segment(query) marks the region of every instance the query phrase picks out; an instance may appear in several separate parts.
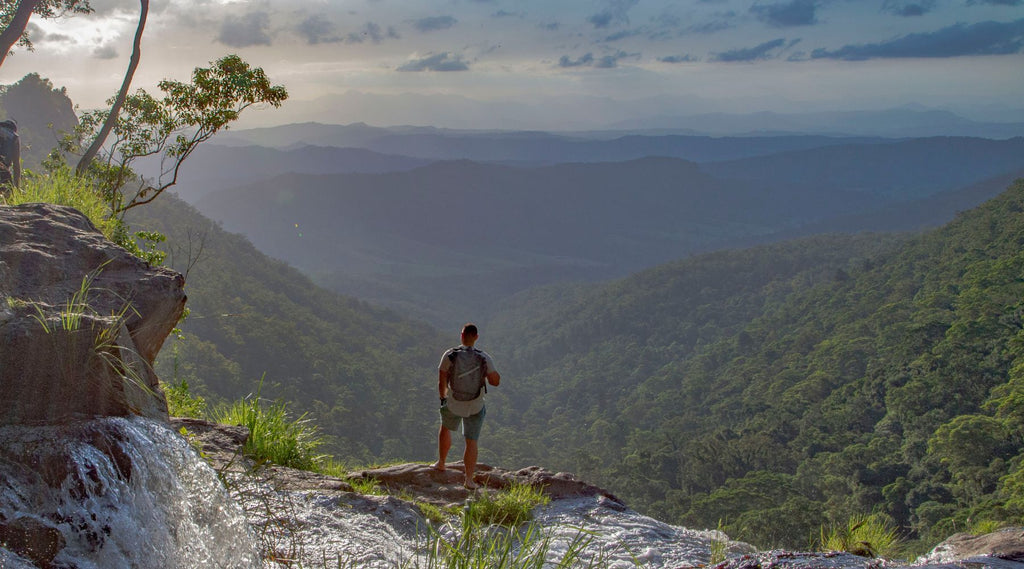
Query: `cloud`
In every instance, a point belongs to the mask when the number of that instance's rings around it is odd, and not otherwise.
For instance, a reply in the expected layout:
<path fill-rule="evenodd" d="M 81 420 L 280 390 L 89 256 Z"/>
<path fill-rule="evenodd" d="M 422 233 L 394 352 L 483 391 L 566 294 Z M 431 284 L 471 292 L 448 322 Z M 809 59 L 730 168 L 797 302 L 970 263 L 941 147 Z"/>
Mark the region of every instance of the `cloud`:
<path fill-rule="evenodd" d="M 746 62 L 772 59 L 778 56 L 773 52 L 785 46 L 788 47 L 793 45 L 800 40 L 794 40 L 790 42 L 783 38 L 779 38 L 758 45 L 754 47 L 737 49 L 719 53 L 712 54 L 711 60 L 721 62 Z"/>
<path fill-rule="evenodd" d="M 116 46 L 112 42 L 104 45 L 98 46 L 92 51 L 92 56 L 97 59 L 109 60 L 118 58 L 119 56 Z"/>
<path fill-rule="evenodd" d="M 896 15 L 906 17 L 921 16 L 934 10 L 936 4 L 936 0 L 919 0 L 915 1 L 901 0 L 885 0 L 882 7 L 882 11 Z"/>
<path fill-rule="evenodd" d="M 613 54 L 606 55 L 595 58 L 593 53 L 589 52 L 578 58 L 572 60 L 568 55 L 563 55 L 559 60 L 557 66 L 561 68 L 593 67 L 596 68 L 616 68 L 619 60 L 628 57 L 635 57 L 639 54 L 629 54 L 623 51 L 619 51 Z"/>
<path fill-rule="evenodd" d="M 537 26 L 541 29 L 548 31 L 555 31 L 560 30 L 561 24 L 557 22 L 549 22 L 551 23 L 540 24 Z"/>
<path fill-rule="evenodd" d="M 587 18 L 587 22 L 591 23 L 596 29 L 606 28 L 614 24 L 629 24 L 628 11 L 637 4 L 640 0 L 608 0 L 608 7 L 601 11 Z"/>
<path fill-rule="evenodd" d="M 268 45 L 272 43 L 268 30 L 270 23 L 270 15 L 266 12 L 252 12 L 239 17 L 228 15 L 222 24 L 218 40 L 229 47 L 241 48 L 257 45 Z"/>
<path fill-rule="evenodd" d="M 659 58 L 658 57 L 658 61 L 665 63 L 670 63 L 674 64 L 679 63 L 685 63 L 698 62 L 699 59 L 689 55 L 672 55 Z"/>
<path fill-rule="evenodd" d="M 593 64 L 594 58 L 592 53 L 589 52 L 584 55 L 574 60 L 569 58 L 569 56 L 565 55 L 561 56 L 558 63 L 558 67 L 567 68 L 590 66 Z"/>
<path fill-rule="evenodd" d="M 31 40 L 37 44 L 44 43 L 57 44 L 55 43 L 71 44 L 75 42 L 73 37 L 65 34 L 53 33 L 49 33 L 31 21 L 27 26 L 26 30 Z"/>
<path fill-rule="evenodd" d="M 610 35 L 603 39 L 604 42 L 612 42 L 635 36 L 641 35 L 645 33 L 643 29 L 635 29 L 631 30 L 623 30 Z"/>
<path fill-rule="evenodd" d="M 296 27 L 296 32 L 307 41 L 308 45 L 314 45 L 326 43 L 336 43 L 343 39 L 336 33 L 336 29 L 334 24 L 321 15 L 311 15 L 301 22 Z"/>
<path fill-rule="evenodd" d="M 792 0 L 788 3 L 764 4 L 756 4 L 750 8 L 750 12 L 756 15 L 758 19 L 771 26 L 779 28 L 812 25 L 817 23 L 816 12 L 818 5 L 818 0 Z"/>
<path fill-rule="evenodd" d="M 378 24 L 373 22 L 367 22 L 359 31 L 350 33 L 344 40 L 349 43 L 362 43 L 367 40 L 375 44 L 381 43 L 386 39 L 399 39 L 401 37 L 393 26 L 389 26 L 386 31 Z"/>
<path fill-rule="evenodd" d="M 511 17 L 522 18 L 526 15 L 522 12 L 512 12 L 502 9 L 491 14 L 491 17 L 496 18 L 504 18 Z"/>
<path fill-rule="evenodd" d="M 435 16 L 418 19 L 413 22 L 413 26 L 420 32 L 429 32 L 442 30 L 450 28 L 456 24 L 458 20 L 451 16 Z"/>
<path fill-rule="evenodd" d="M 812 52 L 811 57 L 817 59 L 823 58 L 855 61 L 888 58 L 945 58 L 949 57 L 1016 54 L 1024 50 L 1024 19 L 1006 23 L 990 21 L 968 25 L 960 23 L 934 32 L 911 34 L 882 43 L 849 45 L 833 51 L 818 48 Z"/>
<path fill-rule="evenodd" d="M 1010 6 L 1019 6 L 1024 5 L 1024 0 L 968 0 L 967 5 L 985 4 L 989 5 Z"/>
<path fill-rule="evenodd" d="M 435 54 L 416 59 L 412 59 L 395 70 L 405 72 L 412 72 L 435 71 L 440 72 L 465 71 L 469 69 L 468 64 L 462 59 L 461 55 L 453 54 L 449 52 L 442 52 L 444 53 Z"/>

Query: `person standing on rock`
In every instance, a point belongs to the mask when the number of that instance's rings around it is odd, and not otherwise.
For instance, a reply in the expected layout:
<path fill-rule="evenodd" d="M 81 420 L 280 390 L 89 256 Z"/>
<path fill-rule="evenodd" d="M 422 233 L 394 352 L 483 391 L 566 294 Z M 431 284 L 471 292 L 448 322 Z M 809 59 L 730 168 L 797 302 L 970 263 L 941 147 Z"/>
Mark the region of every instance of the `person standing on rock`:
<path fill-rule="evenodd" d="M 21 169 L 20 150 L 20 140 L 17 130 L 17 124 L 12 120 L 0 121 L 0 197 L 9 192 L 12 187 L 20 186 Z"/>
<path fill-rule="evenodd" d="M 465 488 L 473 490 L 478 487 L 474 480 L 478 451 L 478 441 L 486 411 L 484 400 L 487 384 L 498 386 L 501 378 L 490 355 L 474 347 L 479 337 L 478 328 L 473 324 L 466 324 L 461 333 L 461 345 L 449 349 L 443 354 L 438 369 L 438 383 L 441 423 L 438 435 L 438 460 L 433 466 L 436 470 L 444 471 L 446 467 L 446 458 L 452 444 L 451 432 L 459 429 L 461 425 L 465 441 L 464 465 L 465 469 Z"/>

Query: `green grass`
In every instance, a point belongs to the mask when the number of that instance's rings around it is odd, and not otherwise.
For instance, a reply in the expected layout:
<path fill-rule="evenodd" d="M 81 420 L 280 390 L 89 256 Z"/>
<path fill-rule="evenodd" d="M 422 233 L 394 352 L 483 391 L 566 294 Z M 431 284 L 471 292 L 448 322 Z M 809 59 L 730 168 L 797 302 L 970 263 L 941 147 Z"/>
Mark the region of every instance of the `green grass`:
<path fill-rule="evenodd" d="M 487 492 L 481 493 L 479 498 L 471 501 L 464 511 L 465 523 L 471 525 L 499 525 L 514 528 L 532 519 L 532 511 L 534 507 L 548 504 L 550 499 L 538 489 L 532 486 L 524 484 L 512 484 L 509 488 L 493 495 Z"/>
<path fill-rule="evenodd" d="M 303 470 L 317 471 L 324 457 L 316 452 L 323 443 L 316 426 L 304 414 L 296 419 L 291 418 L 285 402 L 266 402 L 256 395 L 216 409 L 213 418 L 218 423 L 244 426 L 249 429 L 250 435 L 242 452 L 254 459 Z"/>
<path fill-rule="evenodd" d="M 827 528 L 822 527 L 820 535 L 819 548 L 824 551 L 842 551 L 866 557 L 878 557 L 891 558 L 897 554 L 901 545 L 901 540 L 893 523 L 886 517 L 878 515 L 858 515 L 853 517 L 844 525 L 835 524 Z"/>
<path fill-rule="evenodd" d="M 581 529 L 570 542 L 564 554 L 551 563 L 547 559 L 552 547 L 552 536 L 535 524 L 528 524 L 519 531 L 509 529 L 497 531 L 474 520 L 470 519 L 463 524 L 462 532 L 456 540 L 448 541 L 435 530 L 430 533 L 424 548 L 426 555 L 409 561 L 402 566 L 409 569 L 540 569 L 548 567 L 601 568 L 609 566 L 601 553 L 589 560 L 583 559 L 583 553 L 593 544 L 594 534 Z"/>
<path fill-rule="evenodd" d="M 47 174 L 38 174 L 28 171 L 23 177 L 20 187 L 14 189 L 8 196 L 0 198 L 0 203 L 7 205 L 16 205 L 28 203 L 49 203 L 73 207 L 85 214 L 106 237 L 113 240 L 120 224 L 118 220 L 109 218 L 110 210 L 107 204 L 93 189 L 89 180 L 75 175 L 67 166 Z"/>

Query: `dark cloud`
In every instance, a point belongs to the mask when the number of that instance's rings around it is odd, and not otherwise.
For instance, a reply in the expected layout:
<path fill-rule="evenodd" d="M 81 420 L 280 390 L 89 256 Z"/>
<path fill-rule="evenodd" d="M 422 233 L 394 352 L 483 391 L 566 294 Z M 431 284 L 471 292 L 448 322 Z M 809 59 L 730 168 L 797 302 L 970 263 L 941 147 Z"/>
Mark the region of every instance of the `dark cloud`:
<path fill-rule="evenodd" d="M 601 11 L 590 16 L 587 21 L 598 29 L 606 28 L 614 24 L 629 24 L 628 11 L 637 4 L 640 0 L 608 0 L 608 7 Z"/>
<path fill-rule="evenodd" d="M 336 33 L 336 29 L 334 24 L 321 15 L 311 15 L 301 22 L 296 27 L 296 32 L 307 41 L 309 45 L 340 42 L 343 39 Z"/>
<path fill-rule="evenodd" d="M 555 31 L 560 30 L 561 24 L 557 22 L 549 22 L 551 23 L 541 24 L 537 26 L 544 30 L 551 31 Z"/>
<path fill-rule="evenodd" d="M 683 63 L 698 62 L 699 59 L 689 55 L 673 55 L 659 58 L 658 57 L 658 61 L 665 63 Z"/>
<path fill-rule="evenodd" d="M 92 52 L 92 56 L 97 59 L 102 59 L 106 60 L 118 58 L 119 55 L 116 46 L 113 44 L 107 44 L 96 47 Z"/>
<path fill-rule="evenodd" d="M 982 4 L 1002 6 L 1019 6 L 1024 5 L 1024 0 L 968 0 L 967 4 L 970 5 Z"/>
<path fill-rule="evenodd" d="M 568 55 L 563 55 L 559 60 L 557 66 L 561 68 L 591 67 L 598 68 L 616 68 L 619 60 L 628 57 L 635 57 L 639 54 L 629 54 L 623 51 L 619 51 L 614 54 L 606 55 L 595 58 L 593 54 L 589 52 L 578 58 L 572 60 Z"/>
<path fill-rule="evenodd" d="M 40 43 L 44 42 L 53 44 L 58 43 L 70 44 L 74 42 L 74 38 L 66 34 L 52 33 L 48 33 L 40 27 L 34 23 L 30 22 L 27 26 L 26 30 L 33 42 Z"/>
<path fill-rule="evenodd" d="M 787 46 L 787 39 L 781 38 L 765 42 L 754 47 L 737 49 L 719 53 L 712 54 L 711 60 L 721 62 L 744 62 L 774 59 L 777 55 L 776 51 L 785 46 Z M 795 40 L 788 43 L 790 46 L 800 40 Z"/>
<path fill-rule="evenodd" d="M 397 71 L 410 72 L 437 71 L 438 72 L 465 71 L 470 68 L 460 55 L 444 52 L 442 53 L 429 55 L 423 58 L 411 60 L 396 69 Z"/>
<path fill-rule="evenodd" d="M 563 68 L 584 67 L 593 65 L 594 58 L 592 53 L 588 53 L 574 60 L 569 58 L 569 56 L 564 55 L 559 59 L 558 66 Z"/>
<path fill-rule="evenodd" d="M 882 7 L 882 11 L 896 15 L 906 17 L 921 16 L 930 12 L 936 7 L 936 0 L 918 0 L 914 1 L 906 0 L 885 0 Z"/>
<path fill-rule="evenodd" d="M 610 35 L 606 37 L 603 41 L 608 42 L 612 42 L 624 39 L 626 38 L 638 36 L 647 33 L 642 29 L 632 29 L 628 30 L 624 30 Z"/>
<path fill-rule="evenodd" d="M 756 15 L 758 19 L 774 27 L 788 27 L 812 25 L 817 23 L 816 12 L 818 5 L 818 0 L 792 0 L 787 3 L 763 4 L 756 4 L 750 8 L 750 12 Z"/>
<path fill-rule="evenodd" d="M 386 31 L 378 24 L 372 22 L 368 22 L 357 32 L 353 32 L 348 35 L 345 41 L 349 43 L 362 43 L 368 40 L 375 44 L 381 43 L 386 39 L 400 39 L 400 36 L 394 27 L 389 26 Z"/>
<path fill-rule="evenodd" d="M 848 45 L 833 51 L 818 48 L 812 52 L 811 57 L 854 61 L 887 58 L 938 58 L 968 56 L 1017 54 L 1024 50 L 1024 19 L 1011 22 L 985 22 L 969 25 L 960 23 L 931 33 L 910 34 L 886 42 L 871 44 Z"/>
<path fill-rule="evenodd" d="M 420 32 L 429 32 L 442 30 L 451 28 L 456 24 L 458 20 L 451 16 L 434 16 L 420 19 L 413 22 L 413 26 Z"/>
<path fill-rule="evenodd" d="M 230 47 L 240 48 L 257 45 L 268 45 L 272 43 L 268 30 L 270 23 L 270 15 L 266 12 L 253 12 L 239 17 L 229 15 L 222 23 L 218 41 Z"/>

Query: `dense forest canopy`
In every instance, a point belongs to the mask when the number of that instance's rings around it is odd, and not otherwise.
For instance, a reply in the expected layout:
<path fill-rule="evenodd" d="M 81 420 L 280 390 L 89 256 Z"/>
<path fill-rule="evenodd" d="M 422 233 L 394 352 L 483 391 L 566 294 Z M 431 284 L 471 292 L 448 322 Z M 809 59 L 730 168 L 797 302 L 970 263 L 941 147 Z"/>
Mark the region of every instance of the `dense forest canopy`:
<path fill-rule="evenodd" d="M 524 388 L 508 397 L 516 412 L 507 414 L 496 444 L 514 460 L 534 461 L 578 472 L 620 492 L 629 502 L 661 518 L 696 527 L 714 527 L 720 520 L 730 533 L 763 545 L 804 546 L 822 524 L 865 512 L 888 515 L 909 536 L 931 542 L 982 520 L 1020 520 L 1024 422 L 1020 409 L 1024 353 L 1024 181 L 1019 181 L 1003 195 L 936 231 L 894 242 L 892 238 L 813 238 L 761 249 L 713 254 L 661 267 L 548 306 L 548 313 L 527 323 L 510 316 L 492 331 L 502 339 L 500 352 L 517 362 Z"/>

